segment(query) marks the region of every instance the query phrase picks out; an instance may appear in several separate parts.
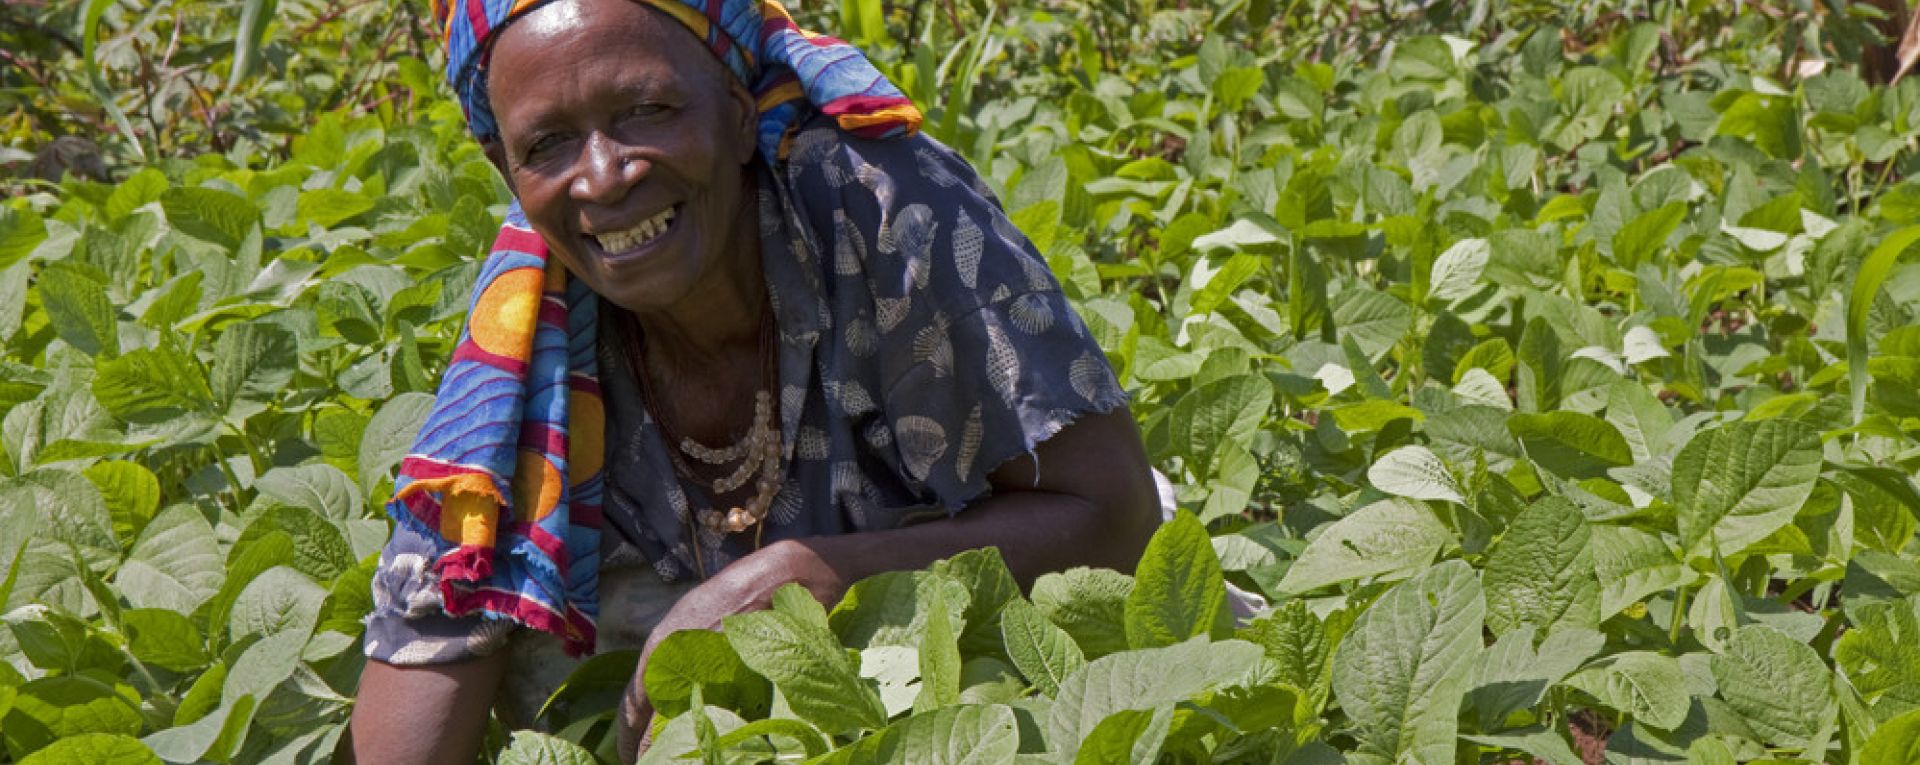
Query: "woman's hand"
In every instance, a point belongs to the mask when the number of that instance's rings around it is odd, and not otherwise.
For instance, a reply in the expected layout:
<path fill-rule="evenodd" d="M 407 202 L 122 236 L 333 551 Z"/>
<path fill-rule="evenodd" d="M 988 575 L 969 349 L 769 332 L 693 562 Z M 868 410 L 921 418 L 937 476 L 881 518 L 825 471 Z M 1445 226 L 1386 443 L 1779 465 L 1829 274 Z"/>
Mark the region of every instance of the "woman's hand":
<path fill-rule="evenodd" d="M 811 540 L 788 540 L 776 542 L 724 568 L 712 578 L 686 593 L 650 633 L 619 709 L 618 748 L 623 761 L 631 762 L 647 747 L 653 709 L 645 694 L 644 671 L 654 650 L 671 633 L 683 630 L 719 630 L 726 616 L 769 609 L 774 592 L 787 583 L 799 583 L 824 604 L 832 604 L 840 598 L 851 582 L 816 550 Z"/>

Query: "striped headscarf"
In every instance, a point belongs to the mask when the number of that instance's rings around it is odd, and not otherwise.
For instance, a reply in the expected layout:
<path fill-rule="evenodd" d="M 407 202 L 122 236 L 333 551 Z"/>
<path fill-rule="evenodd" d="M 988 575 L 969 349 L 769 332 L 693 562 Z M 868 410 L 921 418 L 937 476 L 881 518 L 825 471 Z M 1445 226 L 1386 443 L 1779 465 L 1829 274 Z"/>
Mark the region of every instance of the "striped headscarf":
<path fill-rule="evenodd" d="M 800 29 L 780 3 L 773 0 L 635 0 L 668 14 L 706 42 L 708 48 L 757 99 L 760 113 L 759 146 L 769 162 L 781 156 L 781 142 L 802 111 L 802 102 L 837 119 L 842 129 L 867 138 L 881 138 L 915 131 L 922 116 L 912 104 L 857 48 L 837 39 Z M 447 79 L 463 105 L 471 132 L 482 141 L 497 137 L 497 126 L 485 91 L 491 33 L 550 0 L 433 0 L 434 15 L 447 41 Z"/>
<path fill-rule="evenodd" d="M 401 466 L 388 512 L 399 523 L 434 540 L 433 575 L 438 577 L 442 608 L 453 616 L 480 612 L 558 635 L 576 656 L 594 646 L 602 511 L 605 413 L 596 364 L 598 301 L 592 290 L 567 275 L 515 204 L 476 282 L 468 318 L 424 426 Z M 841 41 L 799 30 L 783 7 L 771 0 L 634 0 L 663 11 L 694 32 L 756 98 L 759 108 L 758 142 L 765 161 L 777 162 L 788 130 L 811 108 L 836 118 L 842 129 L 869 138 L 899 137 L 917 129 L 921 114 L 858 50 Z M 472 134 L 484 141 L 498 136 L 485 83 L 490 35 L 548 0 L 434 0 L 434 16 L 446 35 L 449 81 L 464 107 Z"/>

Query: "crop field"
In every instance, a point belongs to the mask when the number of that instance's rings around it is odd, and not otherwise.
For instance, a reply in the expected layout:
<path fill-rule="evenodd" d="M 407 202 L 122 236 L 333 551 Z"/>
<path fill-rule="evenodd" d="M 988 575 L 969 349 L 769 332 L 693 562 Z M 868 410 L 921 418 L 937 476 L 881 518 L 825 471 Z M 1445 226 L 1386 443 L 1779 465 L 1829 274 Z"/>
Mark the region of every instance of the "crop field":
<path fill-rule="evenodd" d="M 1904 4 L 1818 0 L 1590 2 L 1352 0 L 855 0 L 793 3 L 804 23 L 861 44 L 928 114 L 927 130 L 972 160 L 1049 262 L 1123 379 L 1152 456 L 1181 506 L 1131 574 L 1085 568 L 1048 575 L 1023 593 L 992 549 L 864 581 L 832 609 L 791 588 L 768 610 L 667 640 L 645 671 L 663 725 L 643 763 L 1244 763 L 1279 765 L 1920 763 L 1920 179 L 1920 82 L 1888 68 Z M 507 196 L 437 75 L 441 55 L 421 3 L 359 0 L 51 0 L 0 4 L 0 763 L 325 763 L 350 714 L 391 476 L 429 404 Z M 612 763 L 614 703 L 635 655 L 596 656 L 548 701 L 539 732 L 492 732 L 493 763 Z M 1228 583 L 1269 604 L 1255 619 L 1235 621 Z"/>

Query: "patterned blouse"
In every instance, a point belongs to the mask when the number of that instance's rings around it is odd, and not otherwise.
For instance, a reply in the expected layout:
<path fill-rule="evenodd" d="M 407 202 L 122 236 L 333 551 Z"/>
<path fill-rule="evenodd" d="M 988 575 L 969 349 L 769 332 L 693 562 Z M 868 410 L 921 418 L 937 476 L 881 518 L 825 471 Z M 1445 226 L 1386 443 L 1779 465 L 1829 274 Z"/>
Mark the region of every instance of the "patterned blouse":
<path fill-rule="evenodd" d="M 814 117 L 795 136 L 787 163 L 762 171 L 759 200 L 763 265 L 778 327 L 779 416 L 786 456 L 783 485 L 767 518 L 762 541 L 890 529 L 952 513 L 989 492 L 988 474 L 1086 413 L 1109 411 L 1127 401 L 1104 355 L 1062 293 L 1047 265 L 963 158 L 928 136 L 868 141 L 840 131 L 830 119 Z M 668 448 L 644 406 L 623 352 L 622 321 L 602 320 L 601 371 L 609 418 L 607 520 L 612 538 L 637 551 L 666 583 L 700 579 L 692 546 L 696 539 L 709 574 L 751 551 L 752 534 L 695 533 L 690 519 L 712 505 L 703 487 L 677 477 Z M 441 608 L 427 540 L 397 527 L 376 572 L 365 646 L 369 657 L 395 664 L 433 664 L 487 654 L 506 642 L 513 623 L 476 616 L 449 618 Z"/>

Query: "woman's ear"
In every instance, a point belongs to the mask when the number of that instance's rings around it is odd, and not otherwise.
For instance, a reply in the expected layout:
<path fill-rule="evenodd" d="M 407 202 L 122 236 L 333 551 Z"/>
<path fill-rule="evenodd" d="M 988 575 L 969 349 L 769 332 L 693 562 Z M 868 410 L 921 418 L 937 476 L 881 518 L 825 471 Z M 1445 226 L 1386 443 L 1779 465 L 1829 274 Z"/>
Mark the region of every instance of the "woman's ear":
<path fill-rule="evenodd" d="M 738 124 L 735 136 L 743 165 L 752 161 L 753 154 L 757 146 L 759 116 L 756 99 L 750 91 L 736 81 L 730 81 L 728 91 L 730 97 L 734 102 L 738 111 Z"/>

